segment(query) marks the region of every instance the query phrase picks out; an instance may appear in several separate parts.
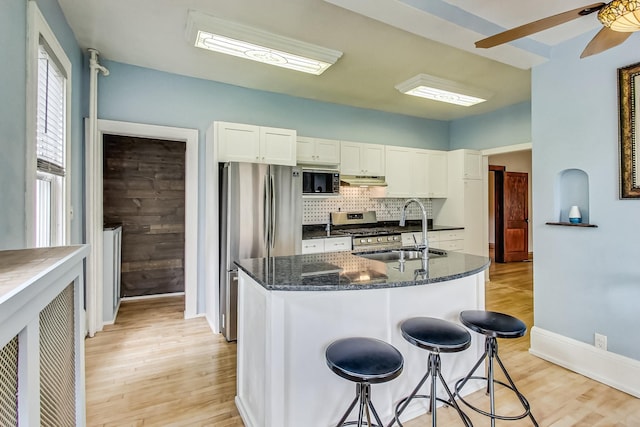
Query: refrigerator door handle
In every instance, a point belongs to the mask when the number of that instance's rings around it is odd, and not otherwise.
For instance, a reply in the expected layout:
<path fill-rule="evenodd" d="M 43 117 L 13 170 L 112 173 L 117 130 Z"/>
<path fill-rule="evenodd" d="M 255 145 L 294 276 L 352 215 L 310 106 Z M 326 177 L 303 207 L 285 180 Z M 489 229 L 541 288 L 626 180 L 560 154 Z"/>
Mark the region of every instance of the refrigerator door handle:
<path fill-rule="evenodd" d="M 272 174 L 270 174 L 270 182 L 271 190 L 270 188 L 271 204 L 271 213 L 270 217 L 271 229 L 270 243 L 272 250 L 275 246 L 276 226 L 276 196 L 275 191 L 274 178 Z"/>
<path fill-rule="evenodd" d="M 268 214 L 268 183 L 266 177 L 265 178 L 263 186 L 264 187 L 263 196 L 263 230 L 264 238 L 263 240 L 264 244 L 268 244 L 269 240 L 269 228 L 270 220 Z"/>

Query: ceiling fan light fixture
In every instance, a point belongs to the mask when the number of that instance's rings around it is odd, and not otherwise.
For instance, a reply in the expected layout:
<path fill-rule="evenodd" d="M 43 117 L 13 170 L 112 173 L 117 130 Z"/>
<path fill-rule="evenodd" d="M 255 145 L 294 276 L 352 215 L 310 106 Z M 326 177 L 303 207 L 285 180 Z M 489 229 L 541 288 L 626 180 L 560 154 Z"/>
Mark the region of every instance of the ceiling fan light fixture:
<path fill-rule="evenodd" d="M 227 21 L 195 11 L 189 11 L 187 25 L 185 34 L 188 41 L 197 47 L 242 58 L 316 75 L 320 75 L 342 56 L 342 52 L 322 47 L 233 22 Z"/>
<path fill-rule="evenodd" d="M 640 30 L 640 0 L 613 0 L 602 8 L 598 13 L 598 18 L 602 23 L 604 25 L 615 31 L 622 32 L 632 32 Z"/>
<path fill-rule="evenodd" d="M 491 97 L 491 93 L 487 91 L 449 80 L 425 74 L 420 74 L 412 78 L 395 86 L 397 90 L 404 94 L 426 98 L 432 100 L 449 103 L 466 107 L 478 104 L 484 102 Z"/>

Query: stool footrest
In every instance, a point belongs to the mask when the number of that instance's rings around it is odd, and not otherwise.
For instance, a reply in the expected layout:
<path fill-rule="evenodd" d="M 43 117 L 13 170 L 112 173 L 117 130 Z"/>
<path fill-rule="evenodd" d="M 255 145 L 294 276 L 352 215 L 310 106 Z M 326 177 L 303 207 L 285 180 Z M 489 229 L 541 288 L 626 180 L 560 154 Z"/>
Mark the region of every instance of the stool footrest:
<path fill-rule="evenodd" d="M 481 409 L 467 402 L 459 393 L 459 385 L 465 378 L 462 378 L 455 383 L 455 393 L 460 401 L 473 410 L 483 415 L 496 419 L 508 421 L 517 420 L 524 418 L 530 415 L 530 405 L 526 398 L 518 390 L 503 382 L 498 380 L 493 380 L 493 384 L 499 384 L 513 391 L 519 399 L 525 410 L 522 414 L 516 415 L 504 415 L 492 414 Z M 472 376 L 466 378 L 468 380 L 481 380 L 488 381 L 488 377 Z"/>

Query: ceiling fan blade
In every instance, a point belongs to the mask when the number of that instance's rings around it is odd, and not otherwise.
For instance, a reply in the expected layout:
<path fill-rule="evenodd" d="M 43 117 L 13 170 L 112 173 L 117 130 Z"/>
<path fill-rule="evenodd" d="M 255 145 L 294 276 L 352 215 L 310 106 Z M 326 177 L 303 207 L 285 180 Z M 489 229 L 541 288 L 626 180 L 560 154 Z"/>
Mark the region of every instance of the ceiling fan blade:
<path fill-rule="evenodd" d="M 579 58 L 584 58 L 599 53 L 623 43 L 633 32 L 620 32 L 612 30 L 608 27 L 603 27 L 594 37 L 589 43 Z"/>
<path fill-rule="evenodd" d="M 475 45 L 478 48 L 489 48 L 515 40 L 553 27 L 589 14 L 599 11 L 606 3 L 595 3 L 590 5 L 565 12 L 535 21 L 503 32 L 476 42 Z"/>

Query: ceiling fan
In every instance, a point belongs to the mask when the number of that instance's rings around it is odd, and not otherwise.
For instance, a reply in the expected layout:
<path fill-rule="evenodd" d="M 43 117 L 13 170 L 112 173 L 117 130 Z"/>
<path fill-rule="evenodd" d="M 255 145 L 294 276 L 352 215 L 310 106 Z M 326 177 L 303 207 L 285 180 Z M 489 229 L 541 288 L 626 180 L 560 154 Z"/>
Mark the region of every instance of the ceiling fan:
<path fill-rule="evenodd" d="M 599 53 L 623 43 L 633 32 L 640 30 L 640 0 L 613 0 L 608 3 L 596 3 L 568 11 L 532 22 L 503 32 L 476 42 L 476 48 L 488 48 L 510 42 L 590 14 L 598 12 L 597 16 L 603 27 L 588 44 L 580 57 L 582 58 Z"/>

